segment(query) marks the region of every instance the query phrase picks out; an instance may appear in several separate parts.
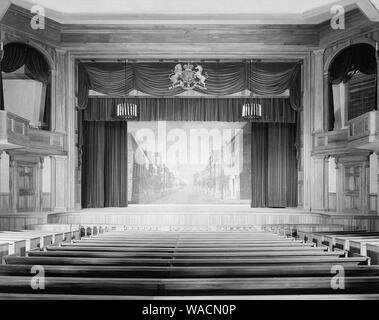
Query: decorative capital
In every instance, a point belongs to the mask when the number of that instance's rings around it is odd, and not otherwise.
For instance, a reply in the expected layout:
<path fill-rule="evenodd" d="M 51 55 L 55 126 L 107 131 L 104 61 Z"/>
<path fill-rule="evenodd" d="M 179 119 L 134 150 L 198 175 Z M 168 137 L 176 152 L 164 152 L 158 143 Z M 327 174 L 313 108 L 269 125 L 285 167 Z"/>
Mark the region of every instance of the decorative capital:
<path fill-rule="evenodd" d="M 63 55 L 64 56 L 67 52 L 68 51 L 63 49 L 57 48 L 55 48 L 56 54 L 59 55 Z"/>
<path fill-rule="evenodd" d="M 317 56 L 323 56 L 325 52 L 325 48 L 323 48 L 321 49 L 313 50 L 314 55 Z"/>

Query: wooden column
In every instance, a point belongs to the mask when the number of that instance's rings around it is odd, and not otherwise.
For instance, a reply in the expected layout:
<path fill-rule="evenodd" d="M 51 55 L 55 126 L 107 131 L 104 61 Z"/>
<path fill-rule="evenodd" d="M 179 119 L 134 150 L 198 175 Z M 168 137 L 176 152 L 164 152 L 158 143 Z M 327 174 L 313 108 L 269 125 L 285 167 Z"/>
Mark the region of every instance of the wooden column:
<path fill-rule="evenodd" d="M 314 71 L 313 69 L 314 82 L 313 86 L 314 90 L 313 107 L 314 107 L 313 114 L 313 131 L 324 131 L 326 127 L 325 124 L 325 118 L 324 97 L 324 77 L 323 79 L 324 53 L 325 49 L 322 49 L 313 51 Z"/>
<path fill-rule="evenodd" d="M 323 75 L 323 98 L 324 126 L 324 130 L 327 131 L 329 130 L 329 113 L 330 115 L 329 108 L 329 100 L 330 98 L 332 99 L 333 97 L 329 97 L 329 73 L 327 72 L 326 71 Z"/>
<path fill-rule="evenodd" d="M 343 166 L 339 160 L 339 157 L 335 157 L 336 171 L 336 212 L 340 214 L 343 210 Z"/>
<path fill-rule="evenodd" d="M 67 156 L 51 156 L 51 205 L 52 211 L 63 212 L 67 210 L 67 182 L 66 178 L 67 168 Z"/>
<path fill-rule="evenodd" d="M 304 58 L 303 71 L 303 93 L 304 91 L 303 100 L 303 151 L 301 156 L 303 157 L 303 193 L 304 191 L 303 204 L 304 210 L 311 211 L 312 180 L 312 161 L 311 157 L 312 149 L 312 116 L 311 103 L 312 99 L 311 80 L 311 54 L 310 54 Z"/>
<path fill-rule="evenodd" d="M 379 110 L 379 83 L 378 79 L 379 73 L 379 52 L 377 49 L 376 52 L 376 60 L 377 68 L 376 75 L 377 79 L 376 84 L 377 88 L 376 93 L 376 109 Z M 377 42 L 376 41 L 376 46 L 379 50 L 379 43 Z"/>
<path fill-rule="evenodd" d="M 377 193 L 377 214 L 379 214 L 379 150 L 375 151 L 375 153 L 377 157 L 377 185 L 378 186 Z"/>
<path fill-rule="evenodd" d="M 328 160 L 327 156 L 321 156 L 317 157 L 312 157 L 312 181 L 311 208 L 312 210 L 323 211 L 327 209 L 328 181 Z"/>
<path fill-rule="evenodd" d="M 66 202 L 66 206 L 68 210 L 75 210 L 76 206 L 75 205 L 75 175 L 76 167 L 77 151 L 75 139 L 75 70 L 75 60 L 69 52 L 66 56 L 66 94 L 65 98 L 66 104 L 66 121 L 67 143 L 67 155 L 66 178 L 67 196 L 65 200 Z"/>
<path fill-rule="evenodd" d="M 324 161 L 324 209 L 325 211 L 329 211 L 329 191 L 330 193 L 329 186 L 329 166 L 330 158 L 329 156 L 325 156 Z"/>
<path fill-rule="evenodd" d="M 52 100 L 51 121 L 51 125 L 52 131 L 55 131 L 65 133 L 66 131 L 66 99 L 65 95 L 66 89 L 66 59 L 65 61 L 66 52 L 65 50 L 55 49 L 56 53 L 55 66 L 55 70 L 52 70 L 52 93 L 53 97 Z"/>
<path fill-rule="evenodd" d="M 35 180 L 36 190 L 36 200 L 35 207 L 37 212 L 42 212 L 43 208 L 42 186 L 43 177 L 42 179 L 43 170 L 43 166 L 44 158 L 42 157 L 40 157 L 39 161 L 36 167 L 37 169 L 37 171 L 35 176 L 36 182 Z"/>
<path fill-rule="evenodd" d="M 17 211 L 17 179 L 16 166 L 16 162 L 14 158 L 11 154 L 9 154 L 10 158 L 9 165 L 9 173 L 10 177 L 9 184 L 9 192 L 10 190 L 9 197 L 9 210 L 14 213 L 18 212 Z"/>
<path fill-rule="evenodd" d="M 362 194 L 361 198 L 362 206 L 361 213 L 364 214 L 368 214 L 369 212 L 369 201 L 370 201 L 369 197 L 370 193 L 369 190 L 370 184 L 369 167 L 369 156 L 367 156 L 366 160 L 362 162 L 361 167 L 362 177 L 361 186 L 362 190 Z"/>

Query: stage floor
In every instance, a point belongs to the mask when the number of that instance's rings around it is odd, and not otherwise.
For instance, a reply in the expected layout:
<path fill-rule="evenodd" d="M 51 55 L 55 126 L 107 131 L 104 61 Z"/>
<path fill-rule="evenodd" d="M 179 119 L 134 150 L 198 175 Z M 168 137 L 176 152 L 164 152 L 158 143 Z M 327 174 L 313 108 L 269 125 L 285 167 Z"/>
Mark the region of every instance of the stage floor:
<path fill-rule="evenodd" d="M 327 217 L 317 213 L 306 212 L 297 208 L 252 208 L 248 205 L 235 204 L 227 205 L 169 205 L 171 204 L 157 205 L 131 205 L 126 208 L 117 208 L 85 209 L 71 212 L 53 213 L 48 215 L 48 223 L 80 224 L 82 225 L 101 224 L 123 225 L 132 230 L 216 230 L 247 229 L 257 226 L 271 224 L 325 224 Z"/>

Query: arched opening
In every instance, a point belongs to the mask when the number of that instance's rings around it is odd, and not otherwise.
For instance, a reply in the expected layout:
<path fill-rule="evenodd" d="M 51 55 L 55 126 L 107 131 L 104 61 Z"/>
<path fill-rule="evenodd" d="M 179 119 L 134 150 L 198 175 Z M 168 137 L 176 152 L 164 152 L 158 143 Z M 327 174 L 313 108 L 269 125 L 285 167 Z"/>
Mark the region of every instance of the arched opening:
<path fill-rule="evenodd" d="M 170 89 L 172 81 L 168 76 L 174 65 L 168 62 L 132 63 L 91 61 L 78 63 L 78 107 L 82 112 L 79 128 L 79 148 L 82 152 L 82 208 L 124 207 L 130 204 L 173 204 L 177 205 L 200 204 L 249 204 L 253 207 L 297 207 L 297 179 L 300 139 L 301 85 L 301 66 L 299 62 L 274 62 L 260 63 L 244 61 L 201 63 L 209 76 L 206 89 L 190 96 L 179 86 Z M 123 105 L 138 106 L 138 115 L 135 123 L 118 116 L 118 107 Z M 262 113 L 250 122 L 243 117 L 246 104 L 259 105 Z"/>
<path fill-rule="evenodd" d="M 4 46 L 4 53 L 1 65 L 3 88 L 2 108 L 7 111 L 29 120 L 31 126 L 46 130 L 50 130 L 51 94 L 51 77 L 50 66 L 44 55 L 39 51 L 28 44 L 16 42 L 12 42 Z"/>
<path fill-rule="evenodd" d="M 328 70 L 329 83 L 328 87 L 329 101 L 329 120 L 328 127 L 329 131 L 346 127 L 347 121 L 373 110 L 377 109 L 376 97 L 377 65 L 375 52 L 375 48 L 367 43 L 359 43 L 350 46 L 340 51 L 333 59 Z"/>

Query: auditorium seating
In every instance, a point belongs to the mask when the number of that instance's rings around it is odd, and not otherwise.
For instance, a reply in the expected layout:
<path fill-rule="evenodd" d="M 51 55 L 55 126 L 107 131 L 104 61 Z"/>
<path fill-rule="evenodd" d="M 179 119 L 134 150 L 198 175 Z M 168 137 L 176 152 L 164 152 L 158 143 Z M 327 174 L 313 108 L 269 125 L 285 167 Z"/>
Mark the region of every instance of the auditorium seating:
<path fill-rule="evenodd" d="M 92 235 L 69 241 L 47 245 L 42 248 L 31 249 L 23 256 L 16 254 L 4 256 L 5 264 L 0 265 L 0 298 L 25 299 L 33 298 L 58 299 L 70 298 L 87 299 L 119 299 L 183 297 L 244 298 L 248 299 L 305 297 L 322 298 L 366 298 L 379 297 L 379 265 L 372 265 L 372 257 L 332 247 L 327 244 L 313 242 L 313 235 L 324 234 L 348 235 L 340 231 L 311 231 L 316 229 L 308 228 L 308 240 L 304 240 L 259 229 L 249 232 L 134 232 L 102 226 L 85 227 L 84 232 Z M 36 265 L 44 268 L 45 289 L 34 290 L 31 285 L 31 279 L 35 274 L 30 271 Z M 333 287 L 333 280 L 336 275 L 335 267 L 344 269 L 344 289 Z M 359 230 L 355 235 L 349 230 L 349 240 L 364 236 Z M 18 231 L 25 235 L 33 236 L 33 231 Z M 300 238 L 303 234 L 298 225 L 296 232 Z M 376 236 L 367 233 L 367 237 Z"/>
<path fill-rule="evenodd" d="M 363 230 L 349 231 L 313 231 L 305 230 L 300 226 L 296 232 L 297 237 L 305 242 L 323 245 L 327 245 L 330 251 L 338 249 L 343 250 L 350 256 L 360 255 L 369 257 L 372 264 L 379 265 L 379 232 L 367 232 Z"/>
<path fill-rule="evenodd" d="M 26 252 L 37 249 L 41 249 L 48 245 L 55 244 L 59 245 L 63 242 L 72 240 L 73 239 L 79 239 L 79 226 L 67 225 L 61 225 L 57 226 L 51 225 L 32 225 L 30 230 L 23 230 L 1 231 L 0 234 L 0 263 L 5 255 L 25 256 Z"/>

